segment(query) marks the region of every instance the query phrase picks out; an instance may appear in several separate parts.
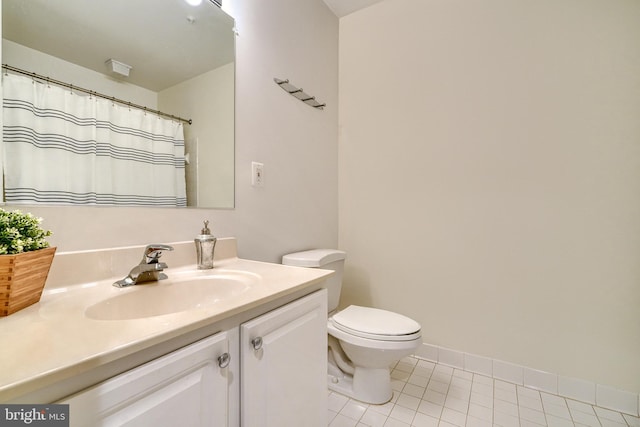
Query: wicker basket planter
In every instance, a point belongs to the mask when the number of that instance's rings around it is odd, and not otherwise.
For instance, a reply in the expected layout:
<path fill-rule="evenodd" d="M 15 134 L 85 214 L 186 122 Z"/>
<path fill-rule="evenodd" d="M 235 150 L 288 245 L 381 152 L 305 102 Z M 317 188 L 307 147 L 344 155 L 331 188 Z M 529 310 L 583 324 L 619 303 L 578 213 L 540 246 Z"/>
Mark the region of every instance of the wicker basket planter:
<path fill-rule="evenodd" d="M 39 301 L 45 284 L 56 249 L 54 246 L 50 248 L 10 255 L 0 255 L 0 316 L 7 316 Z"/>

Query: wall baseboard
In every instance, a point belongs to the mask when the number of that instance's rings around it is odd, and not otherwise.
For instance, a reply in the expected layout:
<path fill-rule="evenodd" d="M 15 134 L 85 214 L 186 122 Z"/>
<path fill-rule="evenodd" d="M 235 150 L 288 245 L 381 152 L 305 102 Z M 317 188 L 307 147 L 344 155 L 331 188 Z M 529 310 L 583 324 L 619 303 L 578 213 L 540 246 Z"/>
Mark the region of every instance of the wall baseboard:
<path fill-rule="evenodd" d="M 429 344 L 425 343 L 414 353 L 416 357 L 471 372 L 541 391 L 608 409 L 635 416 L 640 416 L 640 394 L 621 390 L 608 386 L 594 383 L 586 380 L 562 376 L 502 361 Z"/>

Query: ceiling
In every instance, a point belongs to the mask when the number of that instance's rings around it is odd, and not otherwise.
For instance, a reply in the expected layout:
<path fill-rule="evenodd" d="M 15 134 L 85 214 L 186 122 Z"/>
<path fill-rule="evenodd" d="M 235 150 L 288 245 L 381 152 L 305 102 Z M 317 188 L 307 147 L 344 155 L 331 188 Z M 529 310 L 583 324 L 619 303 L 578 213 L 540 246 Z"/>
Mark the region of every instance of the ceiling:
<path fill-rule="evenodd" d="M 233 26 L 233 21 L 216 7 L 206 4 L 194 9 L 181 0 L 94 0 L 66 0 L 53 2 L 49 0 L 2 0 L 2 27 L 3 37 L 23 45 L 99 72 L 109 72 L 104 62 L 111 58 L 134 67 L 127 82 L 158 91 L 232 61 L 234 52 L 233 34 L 227 29 L 222 35 L 219 28 L 227 28 L 217 21 L 222 20 L 227 25 Z M 336 16 L 342 17 L 384 0 L 323 0 Z M 148 49 L 152 45 L 154 55 L 149 55 Z M 225 47 L 217 47 L 223 39 Z M 214 54 L 202 54 L 206 52 L 217 52 Z M 215 9 L 218 14 L 210 15 Z"/>
<path fill-rule="evenodd" d="M 384 0 L 324 0 L 324 1 L 334 14 L 340 18 L 351 13 L 356 11 L 370 6 Z"/>
<path fill-rule="evenodd" d="M 197 7 L 188 6 L 183 0 L 68 0 L 61 1 L 41 0 L 2 0 L 2 32 L 3 38 L 76 64 L 103 73 L 110 72 L 105 62 L 111 58 L 133 67 L 127 82 L 155 91 L 159 91 L 218 67 L 234 61 L 234 49 L 233 20 L 208 0 Z"/>

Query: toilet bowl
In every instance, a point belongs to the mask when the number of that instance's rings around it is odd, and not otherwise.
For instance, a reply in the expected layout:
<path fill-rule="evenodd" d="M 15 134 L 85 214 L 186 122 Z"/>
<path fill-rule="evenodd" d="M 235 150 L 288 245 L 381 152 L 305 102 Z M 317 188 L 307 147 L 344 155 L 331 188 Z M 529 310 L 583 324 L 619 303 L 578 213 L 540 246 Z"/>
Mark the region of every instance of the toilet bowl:
<path fill-rule="evenodd" d="M 328 322 L 328 334 L 334 338 L 329 340 L 330 364 L 332 360 L 339 369 L 342 353 L 352 362 L 353 370 L 342 367 L 339 372 L 330 372 L 329 387 L 334 390 L 348 395 L 358 400 L 374 404 L 387 403 L 392 397 L 389 367 L 393 362 L 411 354 L 422 344 L 420 325 L 411 319 L 393 312 L 372 308 L 352 305 L 332 315 Z"/>
<path fill-rule="evenodd" d="M 341 290 L 343 268 L 346 252 L 328 249 L 316 249 L 283 256 L 283 264 L 288 265 L 335 270 L 335 274 L 327 280 L 327 285 L 329 304 L 329 316 L 327 324 L 328 338 L 328 385 L 330 389 L 360 401 L 372 404 L 382 404 L 388 402 L 393 396 L 390 377 L 390 364 L 413 353 L 422 344 L 420 324 L 410 318 L 394 312 L 374 308 L 352 305 L 340 311 L 336 311 Z"/>

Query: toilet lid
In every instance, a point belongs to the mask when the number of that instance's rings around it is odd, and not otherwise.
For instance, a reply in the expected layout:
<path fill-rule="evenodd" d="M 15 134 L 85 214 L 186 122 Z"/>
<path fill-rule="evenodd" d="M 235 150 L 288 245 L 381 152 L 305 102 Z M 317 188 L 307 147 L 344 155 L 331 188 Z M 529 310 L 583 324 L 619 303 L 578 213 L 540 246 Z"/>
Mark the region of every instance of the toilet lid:
<path fill-rule="evenodd" d="M 363 337 L 375 339 L 396 340 L 408 340 L 415 339 L 420 333 L 421 325 L 412 319 L 394 312 L 368 307 L 364 307 L 352 305 L 332 316 L 333 323 L 338 329 Z"/>

